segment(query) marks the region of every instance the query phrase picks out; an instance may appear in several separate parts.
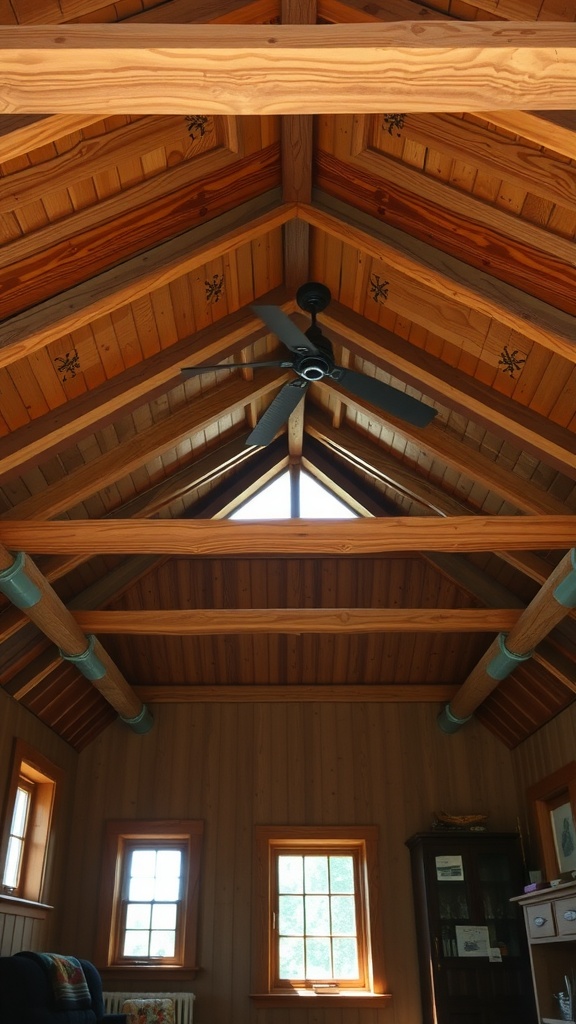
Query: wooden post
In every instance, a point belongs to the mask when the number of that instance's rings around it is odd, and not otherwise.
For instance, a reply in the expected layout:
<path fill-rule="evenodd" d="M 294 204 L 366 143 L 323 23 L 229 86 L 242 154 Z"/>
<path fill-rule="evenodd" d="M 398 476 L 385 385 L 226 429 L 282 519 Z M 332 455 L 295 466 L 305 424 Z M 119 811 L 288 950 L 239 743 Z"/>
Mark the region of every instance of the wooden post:
<path fill-rule="evenodd" d="M 95 636 L 87 637 L 77 624 L 74 618 L 32 560 L 21 552 L 15 557 L 0 544 L 0 591 L 28 616 L 33 623 L 57 646 L 61 657 L 73 663 L 114 708 L 123 720 L 137 732 L 146 732 L 151 728 L 152 720 L 150 713 Z"/>
<path fill-rule="evenodd" d="M 455 732 L 465 723 L 502 680 L 510 674 L 518 664 L 530 658 L 536 645 L 576 606 L 576 548 L 572 548 L 563 558 L 522 614 L 514 627 L 506 634 L 501 633 L 493 642 L 439 717 L 440 728 L 446 732 Z"/>

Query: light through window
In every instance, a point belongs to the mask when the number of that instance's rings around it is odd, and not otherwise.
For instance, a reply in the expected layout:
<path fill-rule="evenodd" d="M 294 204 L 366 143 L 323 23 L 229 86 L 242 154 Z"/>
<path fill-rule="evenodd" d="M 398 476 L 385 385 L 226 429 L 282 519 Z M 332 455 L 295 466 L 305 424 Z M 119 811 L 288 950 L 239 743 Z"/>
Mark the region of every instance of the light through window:
<path fill-rule="evenodd" d="M 352 855 L 282 855 L 278 856 L 278 974 L 280 980 L 354 981 L 358 984 L 359 976 L 354 870 L 354 859 Z"/>
<path fill-rule="evenodd" d="M 288 472 L 283 472 L 230 515 L 230 519 L 247 520 L 262 520 L 287 519 L 291 517 L 290 477 Z M 300 471 L 298 478 L 300 505 L 300 517 L 314 519 L 341 519 L 356 518 L 358 514 L 305 471 Z"/>
<path fill-rule="evenodd" d="M 128 958 L 174 958 L 176 953 L 177 925 L 178 912 L 181 896 L 182 852 L 178 849 L 155 848 L 133 849 L 126 859 L 127 873 L 127 897 L 125 905 L 125 921 L 123 955 Z"/>
<path fill-rule="evenodd" d="M 137 820 L 107 821 L 101 889 L 98 935 L 96 945 L 96 959 L 106 966 L 167 970 L 171 972 L 178 968 L 196 969 L 196 949 L 203 822 L 189 819 Z"/>
<path fill-rule="evenodd" d="M 31 799 L 31 788 L 21 781 L 17 789 L 9 835 L 3 882 L 4 887 L 9 890 L 17 890 L 20 882 L 24 856 L 26 834 L 28 825 Z"/>
<path fill-rule="evenodd" d="M 346 1006 L 365 1006 L 367 998 L 384 1006 L 387 1000 L 383 967 L 381 915 L 378 876 L 377 826 L 291 826 L 257 825 L 254 839 L 254 895 L 252 945 L 252 998 L 271 1006 L 282 1005 L 283 999 L 340 994 L 346 998 Z"/>

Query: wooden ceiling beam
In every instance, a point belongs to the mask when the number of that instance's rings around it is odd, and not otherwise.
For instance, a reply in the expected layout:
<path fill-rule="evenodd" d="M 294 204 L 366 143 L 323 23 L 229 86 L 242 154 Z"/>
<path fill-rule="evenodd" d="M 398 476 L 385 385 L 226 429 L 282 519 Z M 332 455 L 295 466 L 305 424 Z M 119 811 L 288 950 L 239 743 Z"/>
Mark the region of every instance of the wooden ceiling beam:
<path fill-rule="evenodd" d="M 366 0 L 318 0 L 318 15 L 329 22 L 346 24 L 355 23 L 408 21 L 443 21 L 451 20 L 449 15 L 422 6 L 409 0 L 385 0 L 385 2 L 373 2 L 367 3 Z"/>
<path fill-rule="evenodd" d="M 0 439 L 0 479 L 22 471 L 31 462 L 35 465 L 63 448 L 69 447 L 71 434 L 78 440 L 116 418 L 159 396 L 182 382 L 181 366 L 218 363 L 254 343 L 263 336 L 262 322 L 249 307 L 244 307 L 152 356 L 106 381 L 97 388 L 70 399 L 67 403 Z M 295 300 L 288 298 L 284 289 L 276 289 L 259 300 L 279 306 L 286 312 L 291 312 Z"/>
<path fill-rule="evenodd" d="M 200 686 L 166 685 L 136 687 L 138 693 L 144 701 L 152 703 L 195 703 L 199 702 L 220 703 L 318 702 L 375 703 L 391 702 L 396 703 L 440 703 L 450 699 L 456 691 L 456 686 L 444 683 L 424 685 L 415 684 L 401 685 L 396 684 L 334 685 L 328 684 L 316 684 L 297 685 L 204 685 Z"/>
<path fill-rule="evenodd" d="M 310 202 L 312 197 L 313 139 L 313 115 L 293 114 L 284 116 L 281 121 L 282 182 L 284 202 Z M 297 218 L 284 226 L 284 278 L 286 285 L 294 291 L 309 278 L 309 226 Z M 281 0 L 281 23 L 286 24 L 315 24 L 317 19 L 317 0 Z"/>
<path fill-rule="evenodd" d="M 520 616 L 517 622 L 504 637 L 500 635 L 493 642 L 440 716 L 439 725 L 447 732 L 456 731 L 474 712 L 512 671 L 517 665 L 530 658 L 534 649 L 569 613 L 573 604 L 574 578 L 576 574 L 576 549 L 571 549 L 562 559 L 539 591 Z"/>
<path fill-rule="evenodd" d="M 48 650 L 41 654 L 24 669 L 17 673 L 7 682 L 3 684 L 3 690 L 16 700 L 20 701 L 62 664 L 55 647 L 51 646 Z"/>
<path fill-rule="evenodd" d="M 576 348 L 574 344 L 575 318 L 524 292 L 456 259 L 409 235 L 328 197 L 322 197 L 322 204 L 299 205 L 298 214 L 312 226 L 382 262 L 394 277 L 387 301 L 389 307 L 481 358 L 488 343 L 485 329 L 475 328 L 470 321 L 470 310 L 476 311 L 504 325 L 572 362 L 576 361 Z M 418 286 L 418 303 L 414 302 L 414 285 Z"/>
<path fill-rule="evenodd" d="M 238 207 L 278 188 L 280 183 L 280 148 L 276 141 L 262 150 L 242 156 L 221 145 L 194 160 L 186 160 L 99 202 L 72 213 L 64 219 L 8 243 L 1 249 L 0 268 L 9 271 L 0 299 L 0 316 L 4 319 L 78 285 L 80 280 L 92 279 L 139 253 L 167 242 L 182 232 L 193 230 Z M 118 233 L 112 254 L 109 242 L 111 229 Z"/>
<path fill-rule="evenodd" d="M 240 24 L 261 23 L 278 17 L 280 10 L 280 0 L 217 0 L 195 0 L 191 5 L 190 0 L 169 0 L 160 5 L 123 19 L 121 23 L 174 24 L 229 23 Z"/>
<path fill-rule="evenodd" d="M 570 159 L 576 159 L 576 132 L 550 121 L 536 113 L 530 113 L 526 111 L 501 111 L 479 112 L 478 116 L 498 127 L 502 128 L 538 145 Z"/>
<path fill-rule="evenodd" d="M 0 541 L 8 548 L 36 553 L 82 554 L 162 554 L 215 555 L 222 557 L 267 555 L 291 557 L 298 555 L 345 555 L 358 556 L 391 551 L 438 551 L 561 550 L 569 548 L 576 537 L 576 515 L 557 516 L 469 516 L 438 519 L 427 517 L 323 521 L 320 531 L 316 520 L 280 521 L 252 523 L 224 520 L 104 520 L 0 521 Z"/>
<path fill-rule="evenodd" d="M 121 19 L 122 24 L 140 21 L 167 23 L 189 23 L 216 22 L 221 18 L 236 15 L 243 10 L 254 11 L 260 13 L 279 12 L 279 0 L 240 0 L 197 0 L 191 5 L 189 0 L 164 0 L 160 7 Z M 12 7 L 16 14 L 16 20 L 21 25 L 61 24 L 79 17 L 84 17 L 101 10 L 104 0 L 52 0 L 48 3 L 44 0 L 39 3 L 32 0 L 13 0 Z"/>
<path fill-rule="evenodd" d="M 224 255 L 282 225 L 297 215 L 295 206 L 279 204 L 274 193 L 258 197 L 225 214 L 182 234 L 147 251 L 145 258 L 140 254 L 4 322 L 0 327 L 0 366 L 5 366 L 26 356 L 94 320 L 144 296 L 208 262 Z"/>
<path fill-rule="evenodd" d="M 521 613 L 518 609 L 355 608 L 240 608 L 137 611 L 73 611 L 74 619 L 83 630 L 105 634 L 183 636 L 267 634 L 359 634 L 378 632 L 420 633 L 453 632 L 489 632 L 510 629 L 517 622 Z"/>
<path fill-rule="evenodd" d="M 328 449 L 333 457 L 343 460 L 356 469 L 371 476 L 412 501 L 442 516 L 477 515 L 478 511 L 444 491 L 419 474 L 416 469 L 405 463 L 397 460 L 359 431 L 353 430 L 344 423 L 337 431 L 331 425 L 327 417 L 309 409 L 307 415 L 307 432 Z M 545 560 L 531 552 L 500 551 L 494 553 L 541 586 L 548 577 L 551 567 Z M 543 511 L 539 504 L 541 491 L 524 481 L 527 500 L 532 504 L 526 511 L 537 515 Z"/>
<path fill-rule="evenodd" d="M 26 155 L 31 151 L 70 135 L 102 120 L 103 114 L 65 115 L 42 116 L 26 124 L 17 124 L 16 118 L 14 129 L 0 132 L 0 163 L 4 163 L 10 160 Z M 3 127 L 9 128 L 9 120 L 13 115 L 8 115 L 3 118 Z"/>
<path fill-rule="evenodd" d="M 214 421 L 241 409 L 253 400 L 275 390 L 290 379 L 289 371 L 261 370 L 257 381 L 245 381 L 233 375 L 210 391 L 197 396 L 193 402 L 185 405 L 172 415 L 125 440 L 122 445 L 104 453 L 48 486 L 41 492 L 31 496 L 10 510 L 10 516 L 17 515 L 23 518 L 47 519 L 75 506 L 86 498 L 132 472 L 140 466 L 178 444 L 192 434 L 209 428 Z"/>
<path fill-rule="evenodd" d="M 360 358 L 368 360 L 442 405 L 502 435 L 518 448 L 525 450 L 569 476 L 576 477 L 576 447 L 574 434 L 528 408 L 510 399 L 424 350 L 416 347 L 384 328 L 367 320 L 337 302 L 333 302 L 322 315 L 322 324 L 329 329 L 334 340 L 338 340 Z"/>
<path fill-rule="evenodd" d="M 177 26 L 136 24 L 110 25 L 74 24 L 57 34 L 48 26 L 6 26 L 0 44 L 0 85 L 5 113 L 79 113 L 100 108 L 108 113 L 183 113 L 200 108 L 205 114 L 288 114 L 366 112 L 383 109 L 429 111 L 563 109 L 576 105 L 576 25 L 539 22 L 527 25 L 431 21 L 427 23 L 399 22 L 386 24 L 274 26 L 218 25 Z"/>
<path fill-rule="evenodd" d="M 523 512 L 554 515 L 566 513 L 566 506 L 547 492 L 538 488 L 524 480 L 520 480 L 506 468 L 479 452 L 433 422 L 424 429 L 414 427 L 385 413 L 374 406 L 362 403 L 349 393 L 325 380 L 322 385 L 337 394 L 341 401 L 362 415 L 368 415 L 380 423 L 392 425 L 395 432 L 428 453 L 444 462 L 468 478 L 495 492 Z"/>
<path fill-rule="evenodd" d="M 212 489 L 207 496 L 189 506 L 184 515 L 185 519 L 223 519 L 229 516 L 246 501 L 274 479 L 280 472 L 288 467 L 289 459 L 284 436 L 280 435 L 270 444 L 263 448 L 253 448 L 250 461 L 240 466 L 221 483 Z"/>
<path fill-rule="evenodd" d="M 0 586 L 4 594 L 21 608 L 33 624 L 58 647 L 61 657 L 72 664 L 91 681 L 94 686 L 125 721 L 137 731 L 148 731 L 152 723 L 150 714 L 96 637 L 87 637 L 78 626 L 71 614 L 28 556 L 14 558 L 11 553 L 0 545 Z"/>
<path fill-rule="evenodd" d="M 574 212 L 576 208 L 576 171 L 572 166 L 561 163 L 549 155 L 523 143 L 496 133 L 490 133 L 475 123 L 449 114 L 438 113 L 433 115 L 409 114 L 406 119 L 403 127 L 404 137 L 468 163 L 496 177 L 513 183 L 527 192 L 564 207 Z"/>

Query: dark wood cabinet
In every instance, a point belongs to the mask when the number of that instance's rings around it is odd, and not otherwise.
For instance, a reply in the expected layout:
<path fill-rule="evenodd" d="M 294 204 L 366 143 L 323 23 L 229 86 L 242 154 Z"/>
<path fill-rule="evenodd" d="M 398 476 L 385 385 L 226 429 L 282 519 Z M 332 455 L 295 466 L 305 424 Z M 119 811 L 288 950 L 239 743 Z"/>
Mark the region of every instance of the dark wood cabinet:
<path fill-rule="evenodd" d="M 439 831 L 414 835 L 407 842 L 411 857 L 421 985 L 423 1024 L 534 1024 L 536 1016 L 529 957 L 522 917 L 512 899 L 523 891 L 524 877 L 518 836 L 513 833 Z"/>

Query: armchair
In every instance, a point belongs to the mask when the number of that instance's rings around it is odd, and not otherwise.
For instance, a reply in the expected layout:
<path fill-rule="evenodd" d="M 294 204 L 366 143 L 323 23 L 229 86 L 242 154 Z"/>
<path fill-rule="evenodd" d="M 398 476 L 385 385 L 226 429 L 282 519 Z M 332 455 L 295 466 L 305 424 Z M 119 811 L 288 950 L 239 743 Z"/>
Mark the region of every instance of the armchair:
<path fill-rule="evenodd" d="M 59 1009 L 49 973 L 35 953 L 22 952 L 8 957 L 0 957 L 0 1024 L 126 1024 L 126 1014 L 105 1014 L 104 1009 L 101 978 L 95 966 L 87 960 L 79 960 L 88 986 L 90 1007 Z"/>

